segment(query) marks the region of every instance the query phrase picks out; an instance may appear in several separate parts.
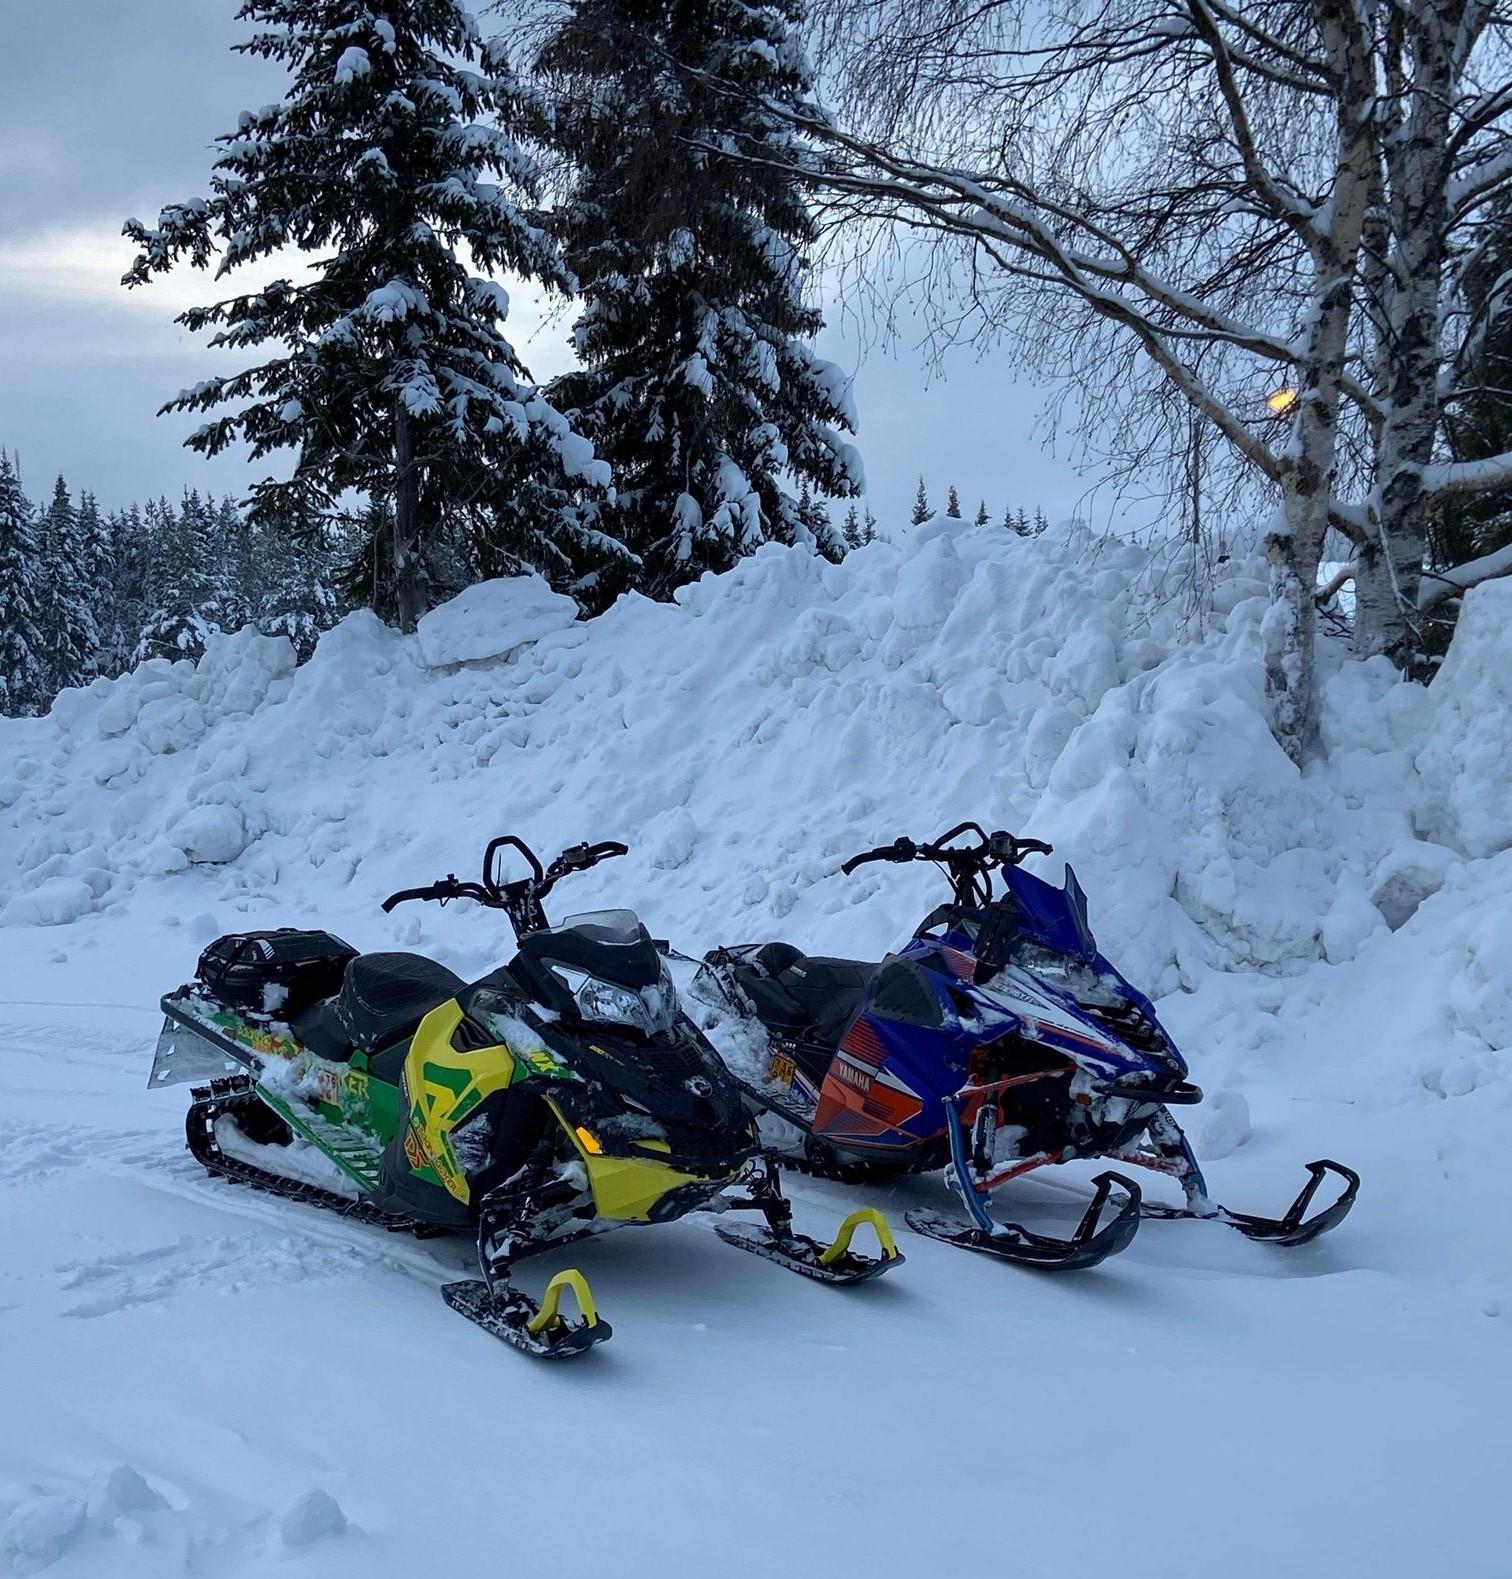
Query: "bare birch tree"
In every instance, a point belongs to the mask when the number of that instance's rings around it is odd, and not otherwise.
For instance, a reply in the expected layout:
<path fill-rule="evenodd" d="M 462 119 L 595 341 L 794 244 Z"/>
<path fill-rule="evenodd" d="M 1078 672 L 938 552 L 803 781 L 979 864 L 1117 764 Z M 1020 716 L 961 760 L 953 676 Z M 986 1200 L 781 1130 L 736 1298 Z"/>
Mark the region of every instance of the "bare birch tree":
<path fill-rule="evenodd" d="M 983 330 L 1009 333 L 1040 373 L 1062 377 L 1146 456 L 1163 433 L 1169 458 L 1189 453 L 1193 415 L 1220 437 L 1236 479 L 1270 501 L 1265 536 L 1274 600 L 1264 625 L 1266 681 L 1279 740 L 1300 761 L 1315 733 L 1314 660 L 1318 568 L 1330 527 L 1349 542 L 1357 588 L 1356 647 L 1417 662 L 1419 593 L 1430 514 L 1445 494 L 1512 486 L 1512 454 L 1461 464 L 1442 458 L 1444 415 L 1462 395 L 1475 346 L 1512 296 L 1505 280 L 1468 311 L 1462 280 L 1486 247 L 1490 213 L 1512 185 L 1505 14 L 1490 0 L 1114 0 L 1030 11 L 1016 0 L 836 0 L 824 43 L 840 89 L 834 121 L 816 115 L 810 131 L 827 146 L 816 172 L 841 210 L 955 240 L 966 255 L 967 295 Z"/>

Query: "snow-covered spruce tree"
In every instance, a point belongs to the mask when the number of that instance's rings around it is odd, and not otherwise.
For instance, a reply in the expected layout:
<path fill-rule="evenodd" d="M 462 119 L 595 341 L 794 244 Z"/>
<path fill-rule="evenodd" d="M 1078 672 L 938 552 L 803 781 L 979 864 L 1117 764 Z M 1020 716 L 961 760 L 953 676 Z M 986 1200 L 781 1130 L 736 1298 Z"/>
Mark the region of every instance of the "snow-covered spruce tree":
<path fill-rule="evenodd" d="M 985 502 L 985 500 L 980 500 L 978 510 L 974 519 L 974 525 L 979 526 L 984 526 L 989 524 L 989 516 Z"/>
<path fill-rule="evenodd" d="M 99 643 L 94 614 L 95 591 L 90 583 L 91 568 L 77 513 L 64 477 L 57 477 L 51 501 L 39 522 L 42 586 L 40 618 L 49 699 L 63 689 L 80 686 L 94 675 Z"/>
<path fill-rule="evenodd" d="M 643 561 L 631 584 L 659 596 L 708 569 L 722 569 L 767 541 L 808 544 L 834 559 L 844 552 L 843 538 L 826 519 L 805 520 L 792 481 L 831 497 L 854 497 L 863 484 L 859 457 L 841 433 L 855 428 L 848 379 L 810 349 L 823 319 L 804 299 L 805 256 L 817 232 L 790 167 L 803 143 L 783 113 L 809 113 L 813 72 L 794 30 L 802 17 L 797 0 L 575 0 L 537 62 L 554 98 L 555 141 L 575 173 L 555 222 L 585 305 L 574 332 L 581 369 L 556 380 L 549 395 L 595 443 L 613 469 L 618 495 L 598 508 L 604 529 L 631 545 Z M 619 588 L 608 581 L 598 588 L 601 603 Z M 725 157 L 736 147 L 757 163 Z"/>
<path fill-rule="evenodd" d="M 502 551 L 565 582 L 583 574 L 616 547 L 584 522 L 568 487 L 608 481 L 588 445 L 534 389 L 502 329 L 508 297 L 489 276 L 505 270 L 562 290 L 571 280 L 534 210 L 538 175 L 521 142 L 537 110 L 497 47 L 480 43 L 473 20 L 456 0 L 388 0 L 380 11 L 359 0 L 245 0 L 237 14 L 258 28 L 238 51 L 280 62 L 294 77 L 283 102 L 242 115 L 237 129 L 221 138 L 209 198 L 164 208 L 155 229 L 131 220 L 124 229 L 142 249 L 124 283 L 138 286 L 185 258 L 203 269 L 220 248 L 219 272 L 294 247 L 316 256 L 297 281 L 279 277 L 257 291 L 181 315 L 189 329 L 216 328 L 211 344 L 236 350 L 277 345 L 280 353 L 244 371 L 186 390 L 164 410 L 237 409 L 197 429 L 187 443 L 208 455 L 245 440 L 255 460 L 284 448 L 297 451 L 291 479 L 261 481 L 253 491 L 253 516 L 310 531 L 339 515 L 343 496 L 352 491 L 393 501 L 391 558 L 399 621 L 409 629 L 426 607 L 426 556 L 447 535 L 500 536 Z M 517 508 L 520 478 L 545 475 L 561 486 L 532 492 L 529 513 Z M 561 507 L 538 514 L 543 499 Z"/>
<path fill-rule="evenodd" d="M 951 519 L 962 519 L 962 514 L 960 502 L 957 490 L 952 484 L 948 491 L 945 515 Z"/>
<path fill-rule="evenodd" d="M 924 480 L 921 474 L 919 481 L 915 499 L 910 518 L 910 524 L 917 526 L 923 524 L 934 518 L 934 512 L 928 502 Z"/>
<path fill-rule="evenodd" d="M 146 556 L 143 618 L 131 659 L 132 663 L 156 657 L 197 659 L 203 654 L 206 638 L 216 630 L 206 513 L 197 494 L 187 492 L 178 511 L 165 499 L 149 502 L 145 511 Z"/>
<path fill-rule="evenodd" d="M 77 529 L 82 580 L 94 635 L 94 652 L 86 677 L 114 673 L 112 648 L 116 562 L 110 522 L 101 514 L 94 493 L 82 491 L 77 505 Z"/>
<path fill-rule="evenodd" d="M 119 674 L 132 665 L 146 613 L 149 552 L 147 533 L 141 509 L 136 505 L 111 513 L 106 525 L 112 563 L 105 603 L 96 612 L 102 635 L 103 653 L 101 673 Z"/>
<path fill-rule="evenodd" d="M 49 698 L 41 623 L 42 573 L 41 553 L 32 508 L 23 491 L 18 474 L 5 452 L 0 450 L 0 716 L 29 716 L 42 710 Z"/>

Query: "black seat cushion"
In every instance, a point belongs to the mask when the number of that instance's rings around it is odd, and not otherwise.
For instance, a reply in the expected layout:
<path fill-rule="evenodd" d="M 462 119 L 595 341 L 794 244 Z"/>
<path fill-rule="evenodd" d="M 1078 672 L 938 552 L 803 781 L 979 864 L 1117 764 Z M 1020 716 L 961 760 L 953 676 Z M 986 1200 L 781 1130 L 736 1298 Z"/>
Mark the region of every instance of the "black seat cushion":
<path fill-rule="evenodd" d="M 879 968 L 878 963 L 817 956 L 802 956 L 779 972 L 777 981 L 804 1011 L 823 1042 L 836 1045 L 862 1002 L 868 984 Z"/>
<path fill-rule="evenodd" d="M 836 1045 L 862 1002 L 868 984 L 880 967 L 874 963 L 826 957 L 805 956 L 790 945 L 772 942 L 735 966 L 735 980 L 764 1025 L 775 1032 L 810 1038 L 830 1047 Z"/>
<path fill-rule="evenodd" d="M 295 1020 L 293 1030 L 304 1044 L 323 1058 L 346 1059 L 354 1048 L 370 1053 L 413 1030 L 430 1010 L 463 991 L 466 983 L 447 968 L 420 955 L 394 952 L 361 955 L 350 964 L 338 996 L 321 1002 Z"/>

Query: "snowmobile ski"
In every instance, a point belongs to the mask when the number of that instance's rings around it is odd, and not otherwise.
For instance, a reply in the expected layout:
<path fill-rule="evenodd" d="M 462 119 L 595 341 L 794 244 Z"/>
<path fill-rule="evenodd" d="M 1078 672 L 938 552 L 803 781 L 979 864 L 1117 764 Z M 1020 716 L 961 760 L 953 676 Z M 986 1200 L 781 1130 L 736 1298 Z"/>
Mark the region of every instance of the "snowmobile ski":
<path fill-rule="evenodd" d="M 771 1260 L 803 1276 L 834 1284 L 856 1284 L 879 1276 L 905 1261 L 883 1216 L 874 1209 L 866 1208 L 851 1214 L 842 1224 L 835 1240 L 827 1246 L 809 1236 L 790 1232 L 783 1234 L 750 1223 L 716 1224 L 716 1232 L 725 1242 Z M 875 1258 L 850 1251 L 853 1234 L 862 1223 L 870 1224 L 876 1232 L 882 1254 Z"/>
<path fill-rule="evenodd" d="M 975 1222 L 952 1221 L 924 1211 L 909 1211 L 904 1217 L 910 1228 L 924 1236 L 1023 1265 L 1048 1271 L 1085 1270 L 1124 1250 L 1134 1238 L 1141 1218 L 1141 1193 L 1137 1183 L 1111 1170 L 1096 1176 L 1096 1190 L 1074 1234 L 1067 1240 L 1037 1233 L 1017 1224 L 996 1222 L 978 1200 L 967 1200 Z M 1114 1184 L 1126 1194 L 1123 1201 L 1109 1221 L 1101 1221 Z"/>
<path fill-rule="evenodd" d="M 767 1258 L 801 1275 L 832 1284 L 854 1284 L 877 1277 L 905 1261 L 884 1215 L 874 1208 L 861 1208 L 845 1218 L 834 1240 L 828 1245 L 793 1230 L 792 1205 L 782 1193 L 776 1162 L 769 1153 L 752 1160 L 746 1182 L 750 1196 L 724 1200 L 720 1210 L 758 1210 L 766 1218 L 766 1225 L 717 1222 L 716 1233 L 727 1243 Z M 855 1233 L 864 1224 L 874 1230 L 882 1253 L 876 1258 L 851 1250 Z"/>
<path fill-rule="evenodd" d="M 612 1336 L 612 1326 L 599 1316 L 585 1276 L 571 1268 L 552 1277 L 539 1307 L 530 1297 L 514 1287 L 490 1290 L 487 1283 L 478 1279 L 453 1282 L 442 1287 L 442 1297 L 451 1308 L 488 1333 L 536 1358 L 563 1359 L 577 1356 Z M 571 1291 L 579 1308 L 579 1317 L 573 1321 L 560 1314 L 562 1293 Z"/>
<path fill-rule="evenodd" d="M 1305 1244 L 1340 1224 L 1352 1209 L 1360 1183 L 1359 1175 L 1352 1169 L 1326 1158 L 1308 1164 L 1309 1178 L 1286 1213 L 1281 1218 L 1269 1218 L 1210 1203 L 1176 1207 L 1153 1202 L 1142 1207 L 1141 1216 L 1155 1219 L 1213 1221 L 1232 1227 L 1254 1241 L 1290 1247 Z M 1332 1173 L 1345 1181 L 1345 1188 L 1332 1204 L 1309 1217 L 1305 1216 L 1321 1184 Z"/>

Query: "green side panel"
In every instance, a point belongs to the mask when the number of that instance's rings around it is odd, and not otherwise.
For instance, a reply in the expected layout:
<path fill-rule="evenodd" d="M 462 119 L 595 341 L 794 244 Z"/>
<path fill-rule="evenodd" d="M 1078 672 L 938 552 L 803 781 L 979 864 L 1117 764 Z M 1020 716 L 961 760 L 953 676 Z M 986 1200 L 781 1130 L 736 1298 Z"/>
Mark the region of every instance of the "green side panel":
<path fill-rule="evenodd" d="M 397 1087 L 373 1078 L 368 1084 L 366 1096 L 366 1126 L 385 1146 L 401 1126 L 402 1120 L 401 1093 Z"/>

